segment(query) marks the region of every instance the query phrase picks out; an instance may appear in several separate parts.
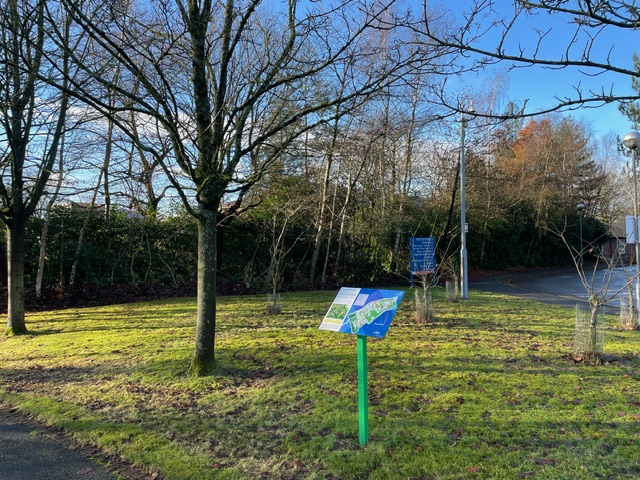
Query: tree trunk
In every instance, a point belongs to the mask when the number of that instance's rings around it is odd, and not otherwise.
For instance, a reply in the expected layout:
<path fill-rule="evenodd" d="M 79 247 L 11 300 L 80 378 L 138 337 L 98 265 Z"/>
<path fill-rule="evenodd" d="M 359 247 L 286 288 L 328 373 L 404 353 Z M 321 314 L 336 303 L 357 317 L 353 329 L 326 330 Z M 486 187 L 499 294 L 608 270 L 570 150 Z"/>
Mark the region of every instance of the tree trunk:
<path fill-rule="evenodd" d="M 336 216 L 333 212 L 335 212 L 337 207 L 339 180 L 343 161 L 339 161 L 336 173 L 336 180 L 334 183 L 332 199 L 331 212 L 332 212 L 327 230 L 327 242 L 325 256 L 321 278 L 322 285 L 326 285 L 328 267 L 331 254 L 334 232 L 334 223 L 336 219 Z"/>
<path fill-rule="evenodd" d="M 451 199 L 448 211 L 446 224 L 439 242 L 446 247 L 449 241 L 451 225 L 452 224 L 455 204 L 457 194 L 458 190 L 460 173 L 461 163 L 461 159 L 458 155 L 458 160 L 455 172 L 453 188 L 451 194 Z"/>
<path fill-rule="evenodd" d="M 315 284 L 316 270 L 322 244 L 325 234 L 325 228 L 327 204 L 329 194 L 328 194 L 330 183 L 332 166 L 334 155 L 334 151 L 337 143 L 338 129 L 338 118 L 336 117 L 333 126 L 333 130 L 331 142 L 326 162 L 321 194 L 320 207 L 314 240 L 314 247 L 310 265 L 310 271 L 309 280 L 311 285 Z M 324 284 L 324 276 L 323 281 Z"/>
<path fill-rule="evenodd" d="M 392 267 L 396 272 L 399 267 L 398 260 L 400 246 L 403 230 L 404 211 L 409 197 L 409 192 L 411 184 L 414 132 L 417 112 L 418 100 L 418 96 L 414 93 L 413 98 L 411 115 L 407 135 L 407 143 L 404 155 L 404 168 L 400 196 L 400 203 L 398 209 L 397 222 L 398 226 L 393 250 L 393 262 Z"/>
<path fill-rule="evenodd" d="M 201 376 L 211 372 L 215 364 L 215 357 L 216 295 L 217 244 L 216 240 L 217 224 L 217 209 L 208 209 L 202 208 L 197 222 L 198 228 L 198 260 L 197 283 L 197 319 L 194 355 L 189 369 L 191 374 Z"/>
<path fill-rule="evenodd" d="M 597 340 L 598 324 L 597 326 L 598 315 L 600 307 L 595 305 L 591 305 L 591 316 L 589 325 L 590 329 L 589 336 L 589 350 L 587 353 L 587 358 L 590 363 L 598 363 L 600 353 Z"/>
<path fill-rule="evenodd" d="M 69 285 L 74 286 L 77 273 L 77 269 L 84 243 L 84 237 L 90 221 L 92 217 L 99 188 L 102 183 L 102 177 L 104 170 L 101 170 L 99 174 L 96 186 L 93 193 L 90 205 L 88 207 L 86 216 L 79 232 L 78 240 L 70 274 Z"/>
<path fill-rule="evenodd" d="M 356 172 L 354 173 L 352 165 L 349 165 L 348 170 L 347 190 L 345 195 L 344 202 L 339 213 L 340 223 L 338 238 L 338 244 L 336 256 L 336 274 L 341 270 L 341 259 L 345 233 L 348 216 L 347 210 L 351 202 L 352 193 L 363 169 L 365 165 L 366 160 L 365 158 L 359 166 Z"/>
<path fill-rule="evenodd" d="M 109 255 L 112 249 L 113 233 L 112 231 L 110 210 L 111 208 L 111 198 L 109 180 L 109 170 L 113 139 L 113 131 L 114 127 L 113 120 L 109 118 L 108 121 L 107 140 L 105 150 L 105 161 L 103 165 L 103 177 L 104 199 L 104 217 L 106 237 L 107 237 L 106 251 Z"/>
<path fill-rule="evenodd" d="M 60 143 L 58 178 L 55 190 L 48 203 L 45 214 L 45 222 L 41 233 L 39 257 L 38 262 L 38 267 L 36 279 L 36 294 L 39 298 L 42 293 L 42 288 L 44 272 L 46 260 L 46 249 L 48 240 L 48 236 L 51 219 L 51 214 L 61 188 L 64 176 L 63 175 L 63 163 L 65 148 L 65 137 L 63 133 Z"/>
<path fill-rule="evenodd" d="M 35 288 L 37 297 L 40 297 L 42 293 L 42 288 L 46 258 L 46 248 L 48 240 L 48 236 L 51 219 L 51 211 L 57 195 L 57 192 L 48 204 L 45 215 L 45 221 L 42 230 L 40 240 L 40 245 L 38 263 L 38 268 L 36 278 L 36 284 Z"/>
<path fill-rule="evenodd" d="M 24 253 L 25 223 L 16 219 L 12 224 L 11 228 L 7 227 L 7 252 L 8 282 L 8 309 L 7 334 L 22 334 L 27 332 L 25 321 L 24 293 Z"/>

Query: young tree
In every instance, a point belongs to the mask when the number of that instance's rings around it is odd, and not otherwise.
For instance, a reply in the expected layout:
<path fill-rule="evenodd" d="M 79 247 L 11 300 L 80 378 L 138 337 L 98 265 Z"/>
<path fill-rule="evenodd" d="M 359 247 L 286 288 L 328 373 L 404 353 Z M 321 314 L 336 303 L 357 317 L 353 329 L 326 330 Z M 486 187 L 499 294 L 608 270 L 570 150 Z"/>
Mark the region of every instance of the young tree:
<path fill-rule="evenodd" d="M 601 359 L 603 341 L 598 337 L 603 336 L 604 320 L 601 316 L 603 307 L 619 296 L 625 290 L 631 287 L 637 279 L 637 275 L 620 263 L 620 257 L 605 258 L 597 251 L 597 247 L 591 243 L 586 247 L 594 252 L 596 260 L 591 271 L 587 271 L 582 258 L 585 250 L 579 250 L 571 246 L 566 237 L 565 230 L 554 232 L 561 238 L 564 244 L 570 252 L 576 269 L 582 284 L 587 294 L 587 302 L 589 309 L 588 321 L 583 325 L 576 321 L 576 335 L 574 351 L 578 358 L 586 363 L 599 363 Z M 631 297 L 629 307 L 632 308 L 633 302 Z M 605 268 L 598 268 L 601 262 Z"/>
<path fill-rule="evenodd" d="M 141 150 L 154 155 L 198 224 L 198 292 L 195 349 L 190 369 L 195 375 L 210 372 L 215 364 L 217 237 L 218 224 L 242 209 L 243 199 L 257 181 L 300 135 L 349 111 L 384 86 L 399 79 L 416 57 L 402 48 L 394 34 L 379 38 L 374 34 L 380 27 L 391 33 L 398 26 L 391 6 L 365 0 L 332 5 L 309 4 L 305 12 L 297 0 L 280 3 L 251 0 L 216 2 L 209 0 L 164 0 L 151 4 L 141 1 L 115 3 L 90 0 L 62 0 L 79 28 L 91 37 L 97 56 L 91 63 L 74 57 L 88 75 L 104 88 L 112 88 L 127 101 L 111 108 L 97 90 L 83 89 L 83 100 L 109 115 L 125 132 L 128 116 L 118 114 L 127 110 L 147 119 L 151 127 L 157 127 L 172 144 L 172 155 L 168 157 L 138 136 L 131 136 Z M 347 73 L 348 89 L 335 88 L 335 72 Z M 119 67 L 122 83 L 114 86 L 105 72 Z M 304 95 L 313 85 L 321 86 L 316 96 Z M 136 83 L 136 90 L 126 88 L 127 82 Z"/>
<path fill-rule="evenodd" d="M 295 247 L 308 233 L 309 227 L 308 217 L 311 194 L 303 182 L 299 182 L 295 177 L 281 179 L 271 185 L 272 193 L 262 204 L 264 219 L 264 227 L 260 229 L 265 232 L 265 242 L 268 246 L 269 258 L 269 263 L 266 273 L 265 285 L 274 301 L 267 306 L 268 313 L 275 314 L 280 313 L 277 298 L 286 269 L 288 258 Z"/>

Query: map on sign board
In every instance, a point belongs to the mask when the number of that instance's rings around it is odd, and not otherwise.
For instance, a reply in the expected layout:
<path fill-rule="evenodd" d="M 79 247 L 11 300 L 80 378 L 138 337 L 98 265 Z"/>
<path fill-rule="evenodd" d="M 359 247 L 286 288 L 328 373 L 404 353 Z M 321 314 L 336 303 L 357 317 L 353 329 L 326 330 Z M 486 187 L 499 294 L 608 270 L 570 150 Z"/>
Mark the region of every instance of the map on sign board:
<path fill-rule="evenodd" d="M 380 338 L 384 338 L 404 294 L 404 291 L 366 289 L 342 287 L 320 325 L 320 329 Z"/>

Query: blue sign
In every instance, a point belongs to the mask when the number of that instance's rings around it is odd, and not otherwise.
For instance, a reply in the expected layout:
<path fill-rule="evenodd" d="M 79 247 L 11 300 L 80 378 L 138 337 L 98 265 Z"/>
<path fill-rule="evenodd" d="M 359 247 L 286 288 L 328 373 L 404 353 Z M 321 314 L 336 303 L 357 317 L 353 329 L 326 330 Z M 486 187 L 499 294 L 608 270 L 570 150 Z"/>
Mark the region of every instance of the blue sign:
<path fill-rule="evenodd" d="M 342 287 L 321 324 L 320 329 L 371 337 L 384 338 L 403 297 L 404 291 L 365 289 Z"/>
<path fill-rule="evenodd" d="M 410 264 L 411 274 L 431 274 L 435 272 L 436 265 L 435 258 L 435 238 L 431 237 L 421 238 L 412 237 L 410 240 Z"/>

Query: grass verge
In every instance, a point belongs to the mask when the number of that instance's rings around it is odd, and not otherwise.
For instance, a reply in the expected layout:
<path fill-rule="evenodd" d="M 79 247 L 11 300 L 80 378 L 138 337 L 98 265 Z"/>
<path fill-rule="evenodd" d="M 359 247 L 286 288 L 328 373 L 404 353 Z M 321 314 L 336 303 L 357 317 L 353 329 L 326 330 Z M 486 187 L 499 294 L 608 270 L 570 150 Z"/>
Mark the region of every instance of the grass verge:
<path fill-rule="evenodd" d="M 317 329 L 336 292 L 283 294 L 281 315 L 267 316 L 264 296 L 220 298 L 217 347 L 218 368 L 213 376 L 195 379 L 187 375 L 195 328 L 195 300 L 179 299 L 105 307 L 57 311 L 28 315 L 28 335 L 0 338 L 0 401 L 62 429 L 77 440 L 169 479 L 394 479 L 637 478 L 640 474 L 640 359 L 639 332 L 616 330 L 613 317 L 604 337 L 608 362 L 593 367 L 571 361 L 574 311 L 475 291 L 468 301 L 447 304 L 442 291 L 435 289 L 433 299 L 437 320 L 424 326 L 414 323 L 411 296 L 407 295 L 385 340 L 369 340 L 370 443 L 362 448 L 358 443 L 356 337 Z"/>

